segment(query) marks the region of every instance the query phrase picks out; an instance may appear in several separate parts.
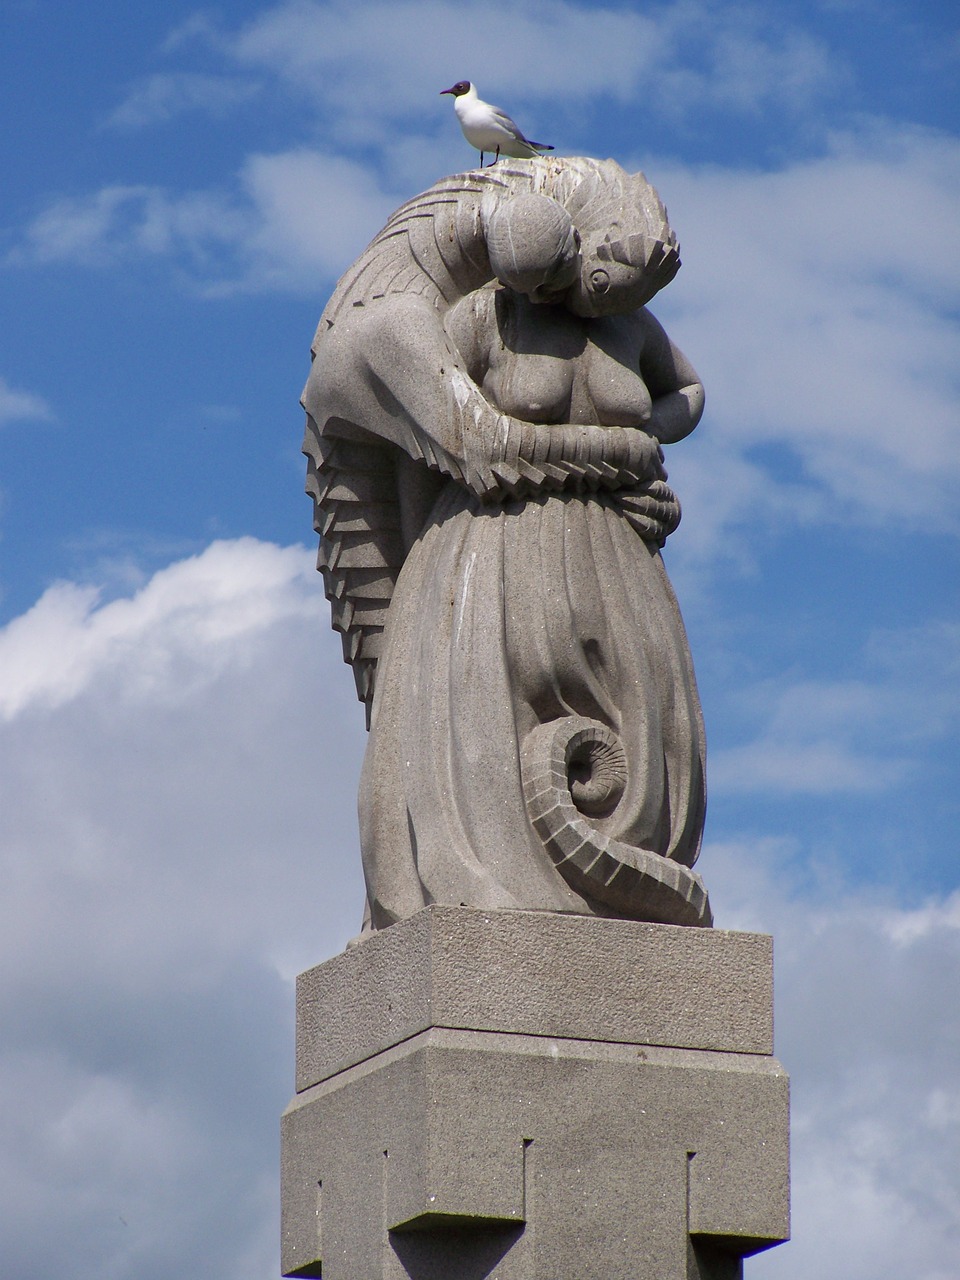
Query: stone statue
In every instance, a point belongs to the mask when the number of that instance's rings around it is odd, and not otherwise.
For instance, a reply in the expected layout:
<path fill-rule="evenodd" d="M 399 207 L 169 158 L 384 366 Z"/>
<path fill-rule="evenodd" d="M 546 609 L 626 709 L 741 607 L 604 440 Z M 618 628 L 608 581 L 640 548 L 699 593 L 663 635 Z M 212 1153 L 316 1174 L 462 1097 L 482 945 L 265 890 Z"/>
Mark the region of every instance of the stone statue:
<path fill-rule="evenodd" d="M 679 521 L 679 506 L 666 482 L 661 445 L 683 439 L 699 422 L 704 398 L 697 374 L 644 305 L 677 273 L 680 256 L 662 204 L 642 174 L 629 175 L 612 161 L 537 158 L 450 177 L 400 208 L 340 282 L 320 321 L 306 390 L 308 479 L 321 540 L 319 568 L 371 728 L 359 799 L 368 929 L 381 929 L 433 903 L 486 909 L 531 909 L 693 925 L 712 923 L 706 892 L 692 868 L 699 852 L 705 810 L 704 727 L 684 627 L 658 551 Z"/>
<path fill-rule="evenodd" d="M 306 395 L 309 478 L 321 540 L 320 569 L 371 730 L 360 790 L 361 845 L 368 897 L 364 942 L 299 976 L 297 987 L 297 1091 L 282 1119 L 282 1265 L 285 1276 L 398 1280 L 443 1276 L 728 1278 L 742 1275 L 742 1259 L 789 1236 L 788 1079 L 773 1055 L 771 939 L 721 930 L 667 926 L 712 924 L 707 897 L 695 872 L 705 805 L 703 726 L 685 633 L 659 552 L 680 517 L 660 447 L 684 438 L 699 422 L 704 397 L 696 373 L 644 306 L 680 267 L 675 240 L 655 191 L 611 161 L 529 158 L 446 179 L 400 209 L 340 282 L 320 321 Z"/>

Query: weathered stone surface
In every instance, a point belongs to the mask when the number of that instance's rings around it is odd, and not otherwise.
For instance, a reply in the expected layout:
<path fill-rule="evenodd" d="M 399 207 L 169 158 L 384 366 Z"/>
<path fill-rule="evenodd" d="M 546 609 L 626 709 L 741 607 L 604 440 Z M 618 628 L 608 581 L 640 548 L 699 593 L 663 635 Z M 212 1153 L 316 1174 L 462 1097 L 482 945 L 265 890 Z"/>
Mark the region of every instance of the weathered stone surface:
<path fill-rule="evenodd" d="M 771 941 L 767 935 L 711 931 L 536 912 L 487 912 L 434 905 L 300 976 L 297 991 L 297 1090 L 303 1090 L 431 1027 L 438 1027 L 758 1054 L 773 1053 Z"/>
<path fill-rule="evenodd" d="M 360 790 L 361 846 L 369 902 L 361 943 L 298 980 L 297 1095 L 283 1118 L 283 1262 L 285 1275 L 353 1280 L 739 1280 L 744 1257 L 788 1235 L 787 1077 L 773 1057 L 771 940 L 693 927 L 713 924 L 706 892 L 696 872 L 705 808 L 703 720 L 682 620 L 658 551 L 679 521 L 679 504 L 666 482 L 662 447 L 683 439 L 700 421 L 704 391 L 693 368 L 645 306 L 679 269 L 677 243 L 655 190 L 611 161 L 540 158 L 448 178 L 402 207 L 343 278 L 320 321 L 306 390 L 308 478 L 321 539 L 319 566 L 371 730 Z"/>
<path fill-rule="evenodd" d="M 361 845 L 368 896 L 367 928 L 383 928 L 433 902 L 489 909 L 536 909 L 697 925 L 712 923 L 706 893 L 692 867 L 699 853 L 705 806 L 703 725 L 686 633 L 658 551 L 679 520 L 678 502 L 666 483 L 662 447 L 690 434 L 703 412 L 703 390 L 694 369 L 644 306 L 680 267 L 676 242 L 657 194 L 642 175 L 627 175 L 615 162 L 569 158 L 519 161 L 447 179 L 399 209 L 338 285 L 316 332 L 314 364 L 305 391 L 309 491 L 315 499 L 322 571 L 334 618 L 372 721 L 360 793 Z"/>
<path fill-rule="evenodd" d="M 298 998 L 298 1037 L 316 1059 L 322 1007 L 338 1046 L 329 1057 L 356 1063 L 314 1084 L 304 1084 L 285 1114 L 283 1132 L 283 1268 L 285 1274 L 338 1280 L 553 1280 L 647 1276 L 662 1280 L 736 1280 L 743 1257 L 788 1235 L 787 1077 L 770 1053 L 770 941 L 761 937 L 533 913 L 492 914 L 436 907 L 352 950 L 303 978 Z M 336 1027 L 338 995 L 358 994 L 351 1020 Z M 671 991 L 663 1016 L 653 995 L 632 998 L 638 987 Z M 479 1009 L 481 1026 L 501 1023 L 519 1030 L 466 1029 Z M 386 1003 L 374 1008 L 376 988 L 389 968 Z M 430 1011 L 426 1028 L 411 1011 L 418 1001 Z M 711 971 L 724 974 L 704 998 L 704 981 Z M 697 1043 L 699 1047 L 667 1047 L 657 1037 Z M 379 1028 L 374 1037 L 364 1034 L 367 1018 Z M 552 973 L 535 962 L 550 953 Z"/>

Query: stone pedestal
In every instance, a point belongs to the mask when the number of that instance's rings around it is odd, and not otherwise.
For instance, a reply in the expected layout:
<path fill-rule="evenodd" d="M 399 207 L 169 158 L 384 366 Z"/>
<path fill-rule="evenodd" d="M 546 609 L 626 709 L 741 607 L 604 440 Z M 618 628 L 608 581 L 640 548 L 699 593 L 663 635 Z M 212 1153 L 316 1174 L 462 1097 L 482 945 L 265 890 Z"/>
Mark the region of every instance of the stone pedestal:
<path fill-rule="evenodd" d="M 772 950 L 767 936 L 531 912 L 490 912 L 434 905 L 299 977 L 297 1000 L 297 1094 L 283 1118 L 283 1274 L 337 1280 L 729 1280 L 742 1276 L 742 1257 L 788 1238 L 788 1080 L 772 1053 Z"/>

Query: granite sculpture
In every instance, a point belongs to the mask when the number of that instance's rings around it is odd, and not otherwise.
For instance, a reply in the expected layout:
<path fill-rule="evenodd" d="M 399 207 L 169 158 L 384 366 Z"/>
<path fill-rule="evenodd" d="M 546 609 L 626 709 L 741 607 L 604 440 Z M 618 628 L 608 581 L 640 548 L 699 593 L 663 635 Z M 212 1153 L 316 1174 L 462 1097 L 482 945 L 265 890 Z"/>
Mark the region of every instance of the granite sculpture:
<path fill-rule="evenodd" d="M 381 929 L 434 903 L 492 910 L 541 910 L 688 925 L 712 923 L 707 895 L 696 872 L 705 808 L 703 724 L 687 639 L 659 550 L 680 519 L 677 499 L 666 483 L 662 445 L 679 441 L 697 426 L 704 405 L 700 379 L 645 306 L 680 267 L 676 240 L 654 188 L 611 161 L 534 158 L 447 178 L 400 208 L 341 280 L 319 323 L 306 390 L 308 478 L 321 539 L 319 566 L 371 731 L 360 787 L 361 848 L 368 895 L 365 929 Z"/>
<path fill-rule="evenodd" d="M 300 1280 L 605 1280 L 628 1275 L 670 1280 L 743 1280 L 743 1259 L 789 1236 L 789 1079 L 773 1055 L 771 939 L 709 928 L 712 914 L 694 865 L 704 820 L 704 739 L 698 696 L 682 621 L 659 552 L 680 516 L 664 470 L 662 449 L 696 427 L 704 400 L 697 374 L 645 306 L 680 266 L 664 207 L 646 180 L 608 161 L 531 158 L 446 179 L 400 209 L 343 278 L 320 321 L 306 393 L 308 474 L 321 540 L 319 565 L 371 730 L 360 789 L 361 846 L 369 900 L 364 941 L 298 977 L 296 1093 L 282 1117 L 282 1272 Z"/>

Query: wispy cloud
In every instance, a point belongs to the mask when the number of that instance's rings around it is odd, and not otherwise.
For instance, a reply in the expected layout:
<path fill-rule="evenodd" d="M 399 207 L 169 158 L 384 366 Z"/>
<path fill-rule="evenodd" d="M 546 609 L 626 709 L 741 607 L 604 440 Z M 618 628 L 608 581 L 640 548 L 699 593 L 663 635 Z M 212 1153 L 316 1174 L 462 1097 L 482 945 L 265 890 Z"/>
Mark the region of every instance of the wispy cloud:
<path fill-rule="evenodd" d="M 468 0 L 464 3 L 316 3 L 294 0 L 266 10 L 233 35 L 221 35 L 221 48 L 244 66 L 265 68 L 297 84 L 323 107 L 324 115 L 352 134 L 365 132 L 387 101 L 395 113 L 422 115 L 425 93 L 467 73 L 491 92 L 522 86 L 523 101 L 546 102 L 563 112 L 563 101 L 581 103 L 602 92 L 625 104 L 642 92 L 646 115 L 689 113 L 708 101 L 715 107 L 750 113 L 772 103 L 793 107 L 830 92 L 838 71 L 823 45 L 755 5 L 741 5 L 734 11 L 696 0 L 663 5 L 642 14 L 631 8 L 578 5 L 559 0 L 514 4 Z M 421 38 L 424 28 L 434 33 L 430 42 Z"/>
<path fill-rule="evenodd" d="M 226 250 L 232 255 L 249 233 L 251 213 L 215 191 L 175 195 L 158 186 L 114 184 L 87 195 L 61 198 L 48 205 L 26 228 L 20 242 L 8 255 L 7 265 L 22 266 L 62 262 L 93 268 L 117 264 L 134 257 L 182 256 L 186 266 L 211 271 Z"/>
<path fill-rule="evenodd" d="M 93 267 L 113 266 L 136 259 L 174 259 L 190 286 L 211 293 L 270 290 L 306 292 L 319 297 L 380 226 L 399 197 L 384 193 L 368 169 L 342 158 L 304 149 L 271 155 L 252 155 L 246 162 L 233 189 L 174 193 L 158 186 L 111 185 L 89 195 L 58 199 L 34 218 L 6 259 L 9 267 L 56 263 Z"/>
<path fill-rule="evenodd" d="M 960 727 L 960 698 L 957 674 L 960 663 L 960 625 L 932 621 L 927 627 L 873 636 L 861 662 L 865 677 L 848 681 L 783 678 L 767 680 L 756 686 L 738 689 L 727 709 L 744 723 L 759 724 L 759 731 L 747 742 L 712 753 L 709 779 L 717 792 L 828 795 L 883 792 L 922 770 L 929 744 L 955 738 Z"/>
<path fill-rule="evenodd" d="M 780 794 L 835 795 L 840 794 L 882 792 L 897 782 L 909 771 L 909 764 L 902 760 L 878 759 L 865 752 L 859 752 L 848 743 L 838 743 L 825 739 L 813 742 L 787 742 L 771 737 L 764 737 L 745 746 L 721 750 L 713 755 L 710 767 L 711 787 L 726 794 L 769 792 Z"/>
<path fill-rule="evenodd" d="M 960 452 L 955 447 L 956 368 L 960 368 L 960 332 L 953 303 L 960 290 L 960 257 L 952 231 L 953 201 L 960 186 L 960 142 L 934 133 L 901 130 L 838 140 L 828 155 L 767 173 L 653 164 L 651 173 L 668 202 L 681 239 L 685 268 L 654 308 L 695 363 L 708 388 L 708 413 L 694 449 L 685 446 L 669 457 L 688 517 L 684 535 L 687 558 L 737 554 L 735 538 L 722 536 L 749 522 L 822 526 L 840 518 L 878 527 L 959 529 Z M 213 294 L 269 290 L 307 293 L 319 300 L 403 196 L 358 161 L 308 148 L 249 156 L 232 187 L 177 193 L 149 186 L 109 186 L 91 195 L 57 200 L 35 217 L 8 258 L 9 265 L 59 262 L 92 266 L 149 258 L 171 260 L 191 287 Z M 904 250 L 906 226 L 923 226 L 923 253 Z M 758 461 L 754 451 L 771 446 L 781 450 L 783 466 Z M 909 213 L 893 194 L 909 190 Z"/>
<path fill-rule="evenodd" d="M 165 123 L 177 116 L 194 111 L 221 117 L 258 95 L 262 87 L 254 80 L 231 76 L 204 74 L 179 71 L 153 74 L 133 86 L 121 104 L 112 111 L 105 121 L 107 127 L 125 130 L 132 130 L 155 124 Z"/>
<path fill-rule="evenodd" d="M 682 554 L 692 563 L 726 555 L 749 562 L 750 550 L 736 535 L 746 524 L 813 526 L 845 519 L 877 528 L 960 530 L 955 414 L 960 337 L 956 316 L 960 261 L 953 232 L 960 179 L 960 143 L 953 137 L 875 122 L 833 136 L 826 153 L 772 170 L 687 166 L 638 154 L 669 205 L 680 237 L 686 267 L 654 308 L 693 360 L 708 388 L 707 416 L 695 443 L 669 459 L 686 511 Z M 409 192 L 466 160 L 459 136 L 436 92 L 465 48 L 490 89 L 522 84 L 534 126 L 539 111 L 556 116 L 576 101 L 576 115 L 588 130 L 590 105 L 612 95 L 647 106 L 738 100 L 738 110 L 771 109 L 777 94 L 791 96 L 813 118 L 825 79 L 836 72 L 822 46 L 756 8 L 685 0 L 646 14 L 553 1 L 509 11 L 509 45 L 498 38 L 500 11 L 442 4 L 342 4 L 298 0 L 269 7 L 238 28 L 203 17 L 184 24 L 167 43 L 168 57 L 201 46 L 228 68 L 219 74 L 168 73 L 144 87 L 143 112 L 224 104 L 232 89 L 273 79 L 303 99 L 305 144 L 250 154 L 233 177 L 206 188 L 178 191 L 161 184 L 117 184 L 49 202 L 18 235 L 6 263 L 107 266 L 163 259 L 185 286 L 210 295 L 273 290 L 323 297 L 334 280 Z M 551 58 L 541 57 L 546 30 L 551 32 Z"/>
<path fill-rule="evenodd" d="M 33 420 L 44 421 L 52 421 L 55 416 L 49 403 L 42 397 L 34 393 L 16 389 L 9 384 L 4 377 L 0 377 L 0 426 L 7 422 Z"/>

